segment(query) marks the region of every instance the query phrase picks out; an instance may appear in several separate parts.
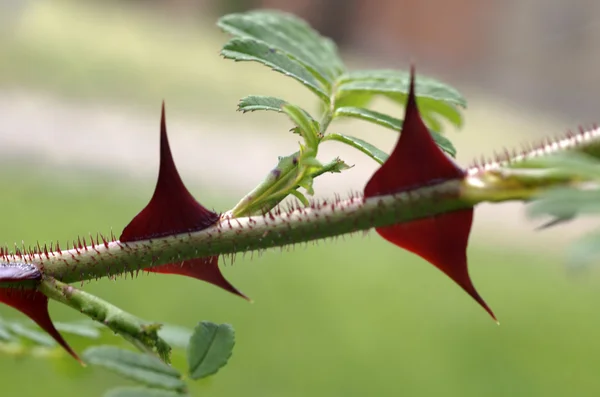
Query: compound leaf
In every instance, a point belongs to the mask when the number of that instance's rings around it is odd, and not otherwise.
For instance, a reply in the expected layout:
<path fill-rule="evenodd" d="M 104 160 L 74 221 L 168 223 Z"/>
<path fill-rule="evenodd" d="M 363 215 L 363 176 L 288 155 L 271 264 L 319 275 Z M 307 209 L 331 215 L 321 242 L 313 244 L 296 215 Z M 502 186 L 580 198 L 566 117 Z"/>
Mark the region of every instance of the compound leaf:
<path fill-rule="evenodd" d="M 177 370 L 151 355 L 131 351 L 111 346 L 96 346 L 87 349 L 82 355 L 84 360 L 91 364 L 100 366 L 128 378 L 150 386 L 173 390 L 178 390 L 182 391 L 186 389 L 186 385 L 181 378 L 181 374 Z"/>
<path fill-rule="evenodd" d="M 283 52 L 303 65 L 316 77 L 329 85 L 345 70 L 334 43 L 329 39 L 322 36 L 303 20 L 291 14 L 272 10 L 260 10 L 243 13 L 237 13 L 224 16 L 217 23 L 220 28 L 235 37 L 250 39 L 264 43 Z"/>
<path fill-rule="evenodd" d="M 280 73 L 293 78 L 308 88 L 320 98 L 324 102 L 329 103 L 330 100 L 327 88 L 314 76 L 308 68 L 279 49 L 263 42 L 245 38 L 234 38 L 224 45 L 221 51 L 221 55 L 227 59 L 231 59 L 235 61 L 251 61 L 261 63 Z"/>

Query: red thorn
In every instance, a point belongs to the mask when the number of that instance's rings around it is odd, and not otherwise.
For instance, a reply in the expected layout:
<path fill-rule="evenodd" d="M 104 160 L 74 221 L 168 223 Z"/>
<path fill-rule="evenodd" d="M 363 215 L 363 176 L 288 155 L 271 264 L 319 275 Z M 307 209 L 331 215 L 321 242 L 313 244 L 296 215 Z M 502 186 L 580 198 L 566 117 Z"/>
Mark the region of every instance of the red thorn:
<path fill-rule="evenodd" d="M 180 264 L 178 263 L 172 263 L 145 270 L 162 274 L 173 274 L 182 275 L 203 280 L 212 284 L 220 287 L 232 293 L 240 296 L 247 300 L 251 299 L 237 289 L 225 279 L 218 267 L 218 257 L 215 256 L 186 261 Z"/>
<path fill-rule="evenodd" d="M 203 230 L 215 224 L 219 219 L 219 215 L 207 209 L 197 202 L 185 186 L 178 172 L 173 159 L 168 140 L 165 117 L 165 107 L 163 101 L 162 108 L 160 134 L 160 161 L 158 178 L 154 193 L 150 201 L 142 211 L 136 215 L 123 231 L 119 239 L 123 243 Z M 232 286 L 222 275 L 218 266 L 218 256 L 177 263 L 167 264 L 147 269 L 147 271 L 166 274 L 175 274 L 188 276 L 208 282 L 247 299 L 248 298 Z"/>
<path fill-rule="evenodd" d="M 457 179 L 465 177 L 465 171 L 460 168 L 447 156 L 437 146 L 420 116 L 415 98 L 414 66 L 411 66 L 411 74 L 410 89 L 406 106 L 404 123 L 398 142 L 389 158 L 374 174 L 364 189 L 365 198 L 394 193 L 425 185 L 434 181 Z M 416 254 L 428 261 L 442 271 L 459 285 L 474 299 L 496 320 L 495 315 L 478 293 L 471 281 L 468 271 L 466 252 L 473 216 L 473 209 L 471 208 L 414 221 L 375 229 L 382 237 L 398 246 Z"/>
<path fill-rule="evenodd" d="M 45 331 L 61 346 L 73 357 L 81 364 L 85 365 L 64 339 L 54 326 L 48 312 L 48 297 L 38 291 L 12 288 L 0 288 L 0 302 L 1 302 L 18 310 L 30 318 Z"/>

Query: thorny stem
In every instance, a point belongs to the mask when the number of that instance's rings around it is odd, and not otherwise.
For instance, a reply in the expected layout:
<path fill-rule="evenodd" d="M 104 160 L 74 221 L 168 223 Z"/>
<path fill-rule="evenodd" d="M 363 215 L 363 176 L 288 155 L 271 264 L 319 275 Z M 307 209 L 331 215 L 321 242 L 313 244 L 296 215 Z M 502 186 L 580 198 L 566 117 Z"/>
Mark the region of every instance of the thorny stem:
<path fill-rule="evenodd" d="M 557 169 L 544 170 L 520 169 L 518 162 L 523 163 L 538 157 L 559 152 L 565 149 L 571 149 L 597 155 L 600 135 L 600 129 L 590 131 L 590 139 L 573 146 L 561 141 L 538 150 L 533 150 L 515 160 L 511 159 L 467 170 L 467 176 L 463 179 L 433 181 L 430 185 L 398 193 L 364 199 L 359 195 L 343 200 L 339 199 L 316 202 L 309 206 L 284 211 L 277 209 L 265 215 L 237 218 L 223 215 L 217 224 L 204 230 L 148 240 L 125 243 L 111 241 L 81 248 L 46 253 L 6 254 L 0 261 L 11 262 L 27 262 L 38 266 L 44 275 L 68 283 L 88 280 L 130 272 L 134 273 L 145 268 L 202 257 L 240 253 L 311 241 L 410 221 L 474 206 L 483 202 L 498 202 L 514 200 L 529 201 L 540 192 L 555 187 L 575 184 L 580 180 L 561 174 Z M 25 284 L 20 287 L 31 288 L 31 284 Z M 11 282 L 9 286 L 15 286 L 19 283 Z"/>
<path fill-rule="evenodd" d="M 565 184 L 552 178 L 541 181 L 537 186 L 516 184 L 503 178 L 503 173 L 498 173 L 493 183 L 502 185 L 500 197 L 497 191 L 486 184 L 487 172 L 480 175 L 473 175 L 463 180 L 453 180 L 401 193 L 370 198 L 354 197 L 345 200 L 323 201 L 306 208 L 297 208 L 288 212 L 272 213 L 262 216 L 235 218 L 224 217 L 214 226 L 200 231 L 128 243 L 114 242 L 46 254 L 7 255 L 6 260 L 13 262 L 30 262 L 40 267 L 46 277 L 51 277 L 66 283 L 82 281 L 129 272 L 133 273 L 149 267 L 207 256 L 231 254 L 277 247 L 331 237 L 409 221 L 438 214 L 471 207 L 480 202 L 489 201 L 528 200 L 541 189 Z"/>

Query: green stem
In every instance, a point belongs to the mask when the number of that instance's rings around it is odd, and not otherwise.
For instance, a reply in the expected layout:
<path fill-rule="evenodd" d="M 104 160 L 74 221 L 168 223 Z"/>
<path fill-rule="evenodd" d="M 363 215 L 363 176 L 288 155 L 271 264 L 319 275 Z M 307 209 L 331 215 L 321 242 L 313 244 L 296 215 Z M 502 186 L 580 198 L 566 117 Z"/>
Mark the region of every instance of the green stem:
<path fill-rule="evenodd" d="M 70 283 L 141 270 L 154 266 L 209 256 L 260 250 L 326 238 L 400 223 L 466 208 L 470 208 L 479 203 L 513 200 L 529 200 L 541 190 L 570 183 L 570 181 L 553 178 L 540 178 L 536 184 L 529 179 L 524 183 L 518 183 L 518 178 L 513 174 L 506 176 L 495 170 L 475 173 L 462 180 L 452 180 L 404 192 L 364 199 L 360 196 L 345 199 L 325 200 L 287 212 L 274 212 L 256 217 L 233 218 L 223 217 L 215 226 L 199 231 L 128 243 L 114 241 L 92 247 L 44 254 L 27 254 L 26 258 L 8 255 L 6 259 L 12 262 L 25 261 L 43 267 L 45 276 L 55 278 L 65 283 Z"/>
<path fill-rule="evenodd" d="M 66 305 L 105 325 L 114 332 L 121 335 L 139 349 L 143 351 L 156 352 L 164 361 L 169 362 L 171 348 L 163 339 L 158 336 L 159 324 L 146 322 L 131 314 L 95 296 L 46 275 L 38 287 L 40 291 L 50 298 Z"/>

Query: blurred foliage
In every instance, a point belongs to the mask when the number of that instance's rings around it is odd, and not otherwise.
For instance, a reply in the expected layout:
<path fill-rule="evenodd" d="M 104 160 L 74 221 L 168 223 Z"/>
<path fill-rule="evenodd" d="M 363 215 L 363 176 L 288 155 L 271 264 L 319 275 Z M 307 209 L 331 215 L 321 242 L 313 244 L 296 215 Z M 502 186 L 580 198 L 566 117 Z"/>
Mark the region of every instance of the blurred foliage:
<path fill-rule="evenodd" d="M 0 87 L 8 88 L 15 87 L 47 90 L 80 99 L 109 99 L 114 102 L 153 108 L 162 97 L 174 108 L 194 114 L 201 108 L 229 114 L 235 109 L 235 102 L 244 91 L 251 90 L 259 91 L 267 85 L 272 95 L 284 95 L 294 85 L 283 77 L 275 85 L 271 75 L 257 68 L 248 68 L 245 74 L 240 74 L 237 67 L 219 57 L 218 52 L 225 38 L 214 26 L 214 19 L 200 16 L 188 21 L 177 20 L 142 8 L 131 8 L 126 5 L 106 7 L 97 2 L 58 1 L 30 1 L 15 18 L 6 34 L 0 35 Z M 301 100 L 303 93 L 296 92 L 295 98 Z"/>
<path fill-rule="evenodd" d="M 582 216 L 600 216 L 600 161 L 596 158 L 584 153 L 568 152 L 557 155 L 542 157 L 535 160 L 535 165 L 549 169 L 555 169 L 565 174 L 573 176 L 581 182 L 575 186 L 558 188 L 539 194 L 528 209 L 529 217 L 538 218 L 544 216 L 549 216 L 553 219 L 547 226 L 552 226 L 573 220 Z M 578 267 L 585 266 L 597 261 L 600 256 L 600 228 L 589 233 L 573 244 L 568 253 L 568 262 L 571 266 Z"/>

